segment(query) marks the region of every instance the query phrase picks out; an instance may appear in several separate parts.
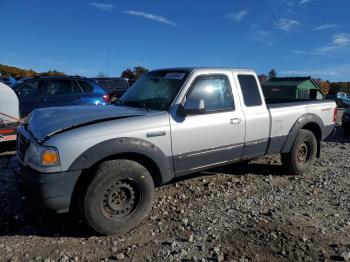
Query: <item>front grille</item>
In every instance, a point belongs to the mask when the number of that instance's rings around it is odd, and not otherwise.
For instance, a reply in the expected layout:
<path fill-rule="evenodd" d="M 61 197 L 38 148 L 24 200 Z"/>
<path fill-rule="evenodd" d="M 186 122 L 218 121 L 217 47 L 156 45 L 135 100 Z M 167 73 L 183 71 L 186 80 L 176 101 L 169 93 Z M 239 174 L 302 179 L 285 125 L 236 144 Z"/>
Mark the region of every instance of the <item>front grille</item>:
<path fill-rule="evenodd" d="M 21 160 L 24 161 L 25 155 L 26 152 L 30 144 L 30 143 L 22 134 L 18 132 L 17 137 L 17 153 Z"/>

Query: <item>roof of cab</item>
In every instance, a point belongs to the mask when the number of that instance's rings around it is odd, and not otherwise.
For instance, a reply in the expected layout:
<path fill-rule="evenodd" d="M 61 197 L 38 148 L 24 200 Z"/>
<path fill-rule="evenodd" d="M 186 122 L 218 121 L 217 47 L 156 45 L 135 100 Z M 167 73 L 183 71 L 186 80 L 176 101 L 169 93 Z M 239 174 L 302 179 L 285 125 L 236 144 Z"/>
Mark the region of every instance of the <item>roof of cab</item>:
<path fill-rule="evenodd" d="M 237 68 L 221 67 L 177 67 L 173 68 L 171 68 L 157 69 L 152 71 L 183 71 L 190 72 L 202 70 L 204 71 L 207 70 L 226 70 L 238 72 L 245 73 L 255 73 L 255 71 L 250 69 Z"/>

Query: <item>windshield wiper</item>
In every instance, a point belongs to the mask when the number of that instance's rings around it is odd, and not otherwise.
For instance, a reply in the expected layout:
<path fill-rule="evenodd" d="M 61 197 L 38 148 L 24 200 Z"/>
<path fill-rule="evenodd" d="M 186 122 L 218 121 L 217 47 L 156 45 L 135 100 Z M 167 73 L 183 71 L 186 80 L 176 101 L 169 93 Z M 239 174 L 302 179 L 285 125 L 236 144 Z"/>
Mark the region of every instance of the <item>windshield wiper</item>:
<path fill-rule="evenodd" d="M 136 101 L 127 101 L 117 100 L 116 105 L 122 105 L 134 107 L 142 108 L 146 110 L 147 111 L 151 111 L 151 107 L 150 109 L 146 104 L 147 103 Z"/>

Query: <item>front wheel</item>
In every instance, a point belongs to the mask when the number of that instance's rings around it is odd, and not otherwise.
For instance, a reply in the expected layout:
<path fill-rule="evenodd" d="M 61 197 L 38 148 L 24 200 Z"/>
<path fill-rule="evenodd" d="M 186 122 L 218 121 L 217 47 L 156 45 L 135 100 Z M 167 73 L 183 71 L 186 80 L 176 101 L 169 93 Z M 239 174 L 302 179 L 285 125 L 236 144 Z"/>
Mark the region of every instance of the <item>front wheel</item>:
<path fill-rule="evenodd" d="M 317 141 L 314 134 L 308 130 L 301 129 L 298 134 L 295 140 L 291 149 L 289 153 L 283 153 L 281 156 L 282 164 L 287 170 L 293 174 L 300 175 L 309 171 L 314 162 L 316 158 L 317 150 Z"/>
<path fill-rule="evenodd" d="M 102 163 L 98 168 L 96 174 L 86 191 L 80 202 L 80 214 L 84 221 L 95 231 L 104 235 L 119 235 L 127 232 L 136 227 L 145 217 L 151 209 L 154 192 L 154 185 L 152 177 L 146 168 L 136 162 L 128 160 L 113 160 Z"/>

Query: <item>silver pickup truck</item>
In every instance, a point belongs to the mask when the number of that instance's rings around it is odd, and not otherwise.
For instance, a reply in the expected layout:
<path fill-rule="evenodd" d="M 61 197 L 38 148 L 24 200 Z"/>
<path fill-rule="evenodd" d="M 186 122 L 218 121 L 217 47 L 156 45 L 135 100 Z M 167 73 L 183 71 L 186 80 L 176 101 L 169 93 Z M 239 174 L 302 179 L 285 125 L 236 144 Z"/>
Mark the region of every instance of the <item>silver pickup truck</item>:
<path fill-rule="evenodd" d="M 19 162 L 15 170 L 20 188 L 30 197 L 40 201 L 46 207 L 58 213 L 78 210 L 81 217 L 93 230 L 103 234 L 121 234 L 137 226 L 150 210 L 154 193 L 154 187 L 162 185 L 182 176 L 210 168 L 259 157 L 267 154 L 281 153 L 283 164 L 290 174 L 301 174 L 309 171 L 316 157 L 320 157 L 320 142 L 331 134 L 334 128 L 336 112 L 336 103 L 329 101 L 265 101 L 258 79 L 254 71 L 246 70 L 211 68 L 176 68 L 152 71 L 135 83 L 114 105 L 95 107 L 86 106 L 39 109 L 35 110 L 18 129 L 17 156 Z"/>

